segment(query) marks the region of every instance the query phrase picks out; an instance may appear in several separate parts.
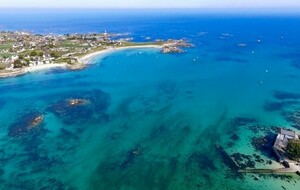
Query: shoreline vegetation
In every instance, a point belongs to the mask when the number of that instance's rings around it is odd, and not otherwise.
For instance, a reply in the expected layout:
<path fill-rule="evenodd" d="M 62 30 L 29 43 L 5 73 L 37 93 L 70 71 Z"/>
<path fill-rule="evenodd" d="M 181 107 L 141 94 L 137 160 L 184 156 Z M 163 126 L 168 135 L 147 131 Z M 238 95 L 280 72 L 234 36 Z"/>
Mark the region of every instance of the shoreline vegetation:
<path fill-rule="evenodd" d="M 102 33 L 81 34 L 47 35 L 32 34 L 23 32 L 0 32 L 0 78 L 14 77 L 24 75 L 28 73 L 44 70 L 58 68 L 70 70 L 80 70 L 86 68 L 94 57 L 119 51 L 130 49 L 157 48 L 162 54 L 177 53 L 182 53 L 185 51 L 180 48 L 188 48 L 194 46 L 184 40 L 174 40 L 170 39 L 166 41 L 160 40 L 141 42 L 131 42 L 132 38 L 125 38 L 123 37 L 129 34 L 111 34 L 106 32 Z"/>

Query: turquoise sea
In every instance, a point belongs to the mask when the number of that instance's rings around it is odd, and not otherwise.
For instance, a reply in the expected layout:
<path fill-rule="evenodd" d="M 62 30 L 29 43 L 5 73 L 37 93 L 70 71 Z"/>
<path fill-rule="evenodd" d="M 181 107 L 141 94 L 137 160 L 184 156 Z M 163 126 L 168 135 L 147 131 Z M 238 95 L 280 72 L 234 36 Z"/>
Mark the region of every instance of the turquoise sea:
<path fill-rule="evenodd" d="M 261 174 L 242 174 L 237 171 L 243 169 L 280 167 L 270 149 L 279 126 L 300 132 L 300 120 L 295 115 L 300 108 L 300 15 L 267 15 L 202 13 L 195 10 L 187 12 L 182 11 L 82 10 L 1 10 L 0 15 L 0 30 L 24 30 L 36 33 L 74 33 L 103 32 L 130 33 L 128 37 L 133 37 L 135 41 L 145 41 L 145 36 L 154 39 L 184 38 L 196 46 L 181 54 L 161 54 L 158 49 L 134 49 L 114 52 L 94 59 L 87 69 L 75 72 L 60 70 L 42 71 L 15 78 L 0 79 L 0 189 L 49 189 L 90 190 L 95 189 L 136 190 L 147 189 L 176 190 L 192 189 L 265 190 L 300 190 L 300 177 L 296 175 Z M 33 133 L 18 138 L 13 134 L 20 133 L 15 128 L 27 125 L 29 120 L 41 113 L 45 117 L 42 126 Z M 90 105 L 69 109 L 64 106 L 65 101 L 72 98 L 84 98 L 90 101 Z M 244 48 L 237 44 L 248 44 Z"/>

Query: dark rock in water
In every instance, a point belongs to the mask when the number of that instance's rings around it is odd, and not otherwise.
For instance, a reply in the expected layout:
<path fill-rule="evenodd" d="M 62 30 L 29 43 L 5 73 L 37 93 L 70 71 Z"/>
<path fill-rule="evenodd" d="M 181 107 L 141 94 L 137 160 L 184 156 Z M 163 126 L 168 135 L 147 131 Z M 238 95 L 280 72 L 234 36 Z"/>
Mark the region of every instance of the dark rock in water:
<path fill-rule="evenodd" d="M 214 160 L 211 159 L 211 157 L 207 156 L 209 154 L 205 154 L 200 152 L 193 152 L 188 158 L 186 163 L 186 167 L 189 169 L 192 169 L 195 165 L 199 171 L 202 171 L 203 169 L 203 172 L 209 170 L 215 170 L 217 169 L 215 165 L 214 164 Z"/>
<path fill-rule="evenodd" d="M 66 140 L 69 139 L 79 139 L 79 137 L 75 134 L 63 128 L 61 128 L 60 131 L 60 137 Z"/>
<path fill-rule="evenodd" d="M 243 177 L 243 175 L 242 174 L 238 172 L 240 168 L 227 153 L 224 149 L 224 148 L 220 146 L 216 146 L 216 151 L 218 154 L 223 164 L 228 168 L 229 168 L 230 172 L 228 175 L 229 177 L 233 178 L 237 178 L 242 179 Z"/>
<path fill-rule="evenodd" d="M 291 62 L 291 66 L 297 69 L 300 69 L 300 60 L 294 60 Z"/>
<path fill-rule="evenodd" d="M 149 137 L 151 139 L 159 138 L 163 138 L 163 136 L 168 134 L 172 132 L 170 130 L 167 126 L 163 124 L 156 127 L 153 127 Z"/>
<path fill-rule="evenodd" d="M 226 144 L 226 145 L 228 148 L 232 148 L 235 144 L 235 143 L 231 141 Z"/>
<path fill-rule="evenodd" d="M 235 126 L 244 126 L 250 124 L 256 123 L 258 122 L 257 119 L 253 118 L 241 117 L 237 117 L 238 118 L 234 118 L 232 121 Z"/>
<path fill-rule="evenodd" d="M 1 100 L 0 101 L 0 110 L 5 106 L 6 102 Z"/>
<path fill-rule="evenodd" d="M 168 80 L 167 81 L 163 81 L 159 83 L 157 90 L 157 95 L 158 93 L 161 98 L 163 94 L 163 97 L 167 98 L 167 100 L 171 100 L 175 98 L 178 92 L 177 85 L 175 82 Z"/>
<path fill-rule="evenodd" d="M 109 118 L 106 112 L 108 107 L 110 103 L 110 98 L 108 94 L 100 90 L 92 90 L 94 91 L 79 92 L 73 93 L 69 95 L 63 99 L 56 102 L 48 107 L 47 110 L 53 113 L 58 117 L 62 119 L 63 122 L 67 124 L 82 123 L 90 122 L 92 120 L 99 122 L 103 122 L 108 121 Z"/>
<path fill-rule="evenodd" d="M 257 124 L 253 125 L 246 126 L 254 133 L 257 133 L 262 132 L 266 134 L 271 133 L 278 133 L 280 130 L 281 129 L 277 126 L 268 126 Z"/>
<path fill-rule="evenodd" d="M 274 142 L 276 138 L 276 134 L 272 133 L 270 133 L 265 136 L 255 137 L 254 136 L 251 140 L 251 145 L 258 151 L 259 151 L 267 156 L 272 157 L 274 156 L 273 153 L 272 147 Z"/>
<path fill-rule="evenodd" d="M 266 164 L 272 165 L 273 161 L 272 163 L 272 160 L 270 160 L 266 162 L 268 163 Z"/>
<path fill-rule="evenodd" d="M 32 111 L 32 112 L 26 114 L 17 119 L 17 121 L 10 126 L 8 132 L 8 136 L 16 138 L 21 138 L 26 137 L 29 135 L 36 134 L 34 133 L 39 133 L 43 125 L 43 117 L 42 113 L 36 111 Z"/>
<path fill-rule="evenodd" d="M 22 154 L 22 160 L 18 163 L 19 167 L 20 170 L 24 170 L 28 171 L 29 170 L 33 173 L 39 173 L 44 171 L 45 169 L 53 167 L 58 165 L 62 163 L 62 162 L 59 157 L 57 157 L 49 155 L 48 151 L 45 149 L 41 147 L 41 139 L 36 136 L 34 136 L 26 141 L 24 150 L 26 151 Z"/>
<path fill-rule="evenodd" d="M 241 169 L 251 168 L 255 168 L 255 163 L 252 159 L 252 156 L 239 153 L 235 153 L 231 156 L 239 167 Z"/>
<path fill-rule="evenodd" d="M 300 130 L 300 125 L 292 125 L 292 127 L 296 128 L 296 129 Z"/>
<path fill-rule="evenodd" d="M 125 155 L 125 159 L 121 162 L 120 167 L 121 170 L 123 170 L 127 169 L 130 165 L 134 164 L 135 161 L 137 157 L 141 156 L 142 152 L 141 151 L 141 147 L 137 146 L 139 147 L 137 147 L 128 151 L 127 152 Z"/>
<path fill-rule="evenodd" d="M 89 105 L 80 105 L 76 106 L 70 105 L 69 100 L 62 100 L 60 101 L 59 101 L 49 107 L 48 110 L 52 112 L 57 116 L 63 119 L 64 122 L 70 124 L 78 122 L 80 119 L 80 122 L 84 122 L 88 120 L 92 117 L 93 113 Z"/>
<path fill-rule="evenodd" d="M 278 111 L 282 110 L 283 106 L 284 108 L 284 103 L 280 102 L 271 102 L 267 101 L 267 103 L 266 101 L 263 107 L 265 111 L 270 111 L 268 112 L 274 111 Z"/>
<path fill-rule="evenodd" d="M 274 97 L 275 98 L 280 100 L 295 99 L 300 99 L 300 94 L 296 93 L 287 92 L 281 91 L 275 91 L 273 95 Z"/>
<path fill-rule="evenodd" d="M 240 137 L 235 133 L 232 135 L 231 135 L 230 139 L 236 141 L 240 139 Z"/>
<path fill-rule="evenodd" d="M 0 176 L 2 176 L 5 172 L 3 169 L 0 169 Z"/>
<path fill-rule="evenodd" d="M 173 158 L 172 156 L 169 160 L 169 167 L 175 174 L 177 167 L 178 169 L 179 163 L 179 162 L 178 158 L 173 156 Z"/>
<path fill-rule="evenodd" d="M 41 189 L 46 190 L 61 190 L 70 189 L 66 187 L 64 183 L 54 178 L 51 178 L 49 179 L 44 183 L 43 184 L 41 187 Z"/>
<path fill-rule="evenodd" d="M 289 106 L 298 105 L 299 103 L 299 101 L 293 100 L 289 100 L 289 101 L 273 102 L 266 101 L 263 108 L 264 108 L 265 111 L 280 111 L 285 108 Z"/>
<path fill-rule="evenodd" d="M 295 111 L 283 112 L 282 114 L 288 122 L 291 122 L 293 127 L 299 129 L 300 129 L 300 109 L 296 109 Z"/>
<path fill-rule="evenodd" d="M 18 189 L 27 190 L 31 189 L 48 190 L 72 190 L 72 187 L 67 186 L 62 182 L 58 180 L 53 178 L 48 178 L 46 177 L 42 179 L 29 179 L 31 180 L 26 179 L 14 180 L 14 183 L 9 183 L 5 184 L 6 189 Z"/>

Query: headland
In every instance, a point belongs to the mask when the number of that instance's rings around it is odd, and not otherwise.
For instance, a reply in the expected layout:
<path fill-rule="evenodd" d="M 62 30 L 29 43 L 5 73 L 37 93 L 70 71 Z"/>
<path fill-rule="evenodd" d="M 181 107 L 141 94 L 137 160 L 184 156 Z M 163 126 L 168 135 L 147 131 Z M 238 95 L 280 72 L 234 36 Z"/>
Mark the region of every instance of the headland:
<path fill-rule="evenodd" d="M 157 40 L 145 42 L 132 42 L 132 38 L 125 38 L 123 37 L 129 34 L 115 34 L 105 32 L 103 33 L 75 34 L 56 35 L 52 34 L 45 35 L 26 33 L 28 32 L 0 32 L 0 78 L 13 77 L 26 74 L 32 72 L 48 69 L 59 68 L 73 70 L 77 70 L 84 69 L 91 60 L 96 56 L 107 54 L 117 51 L 136 48 L 159 48 L 161 53 L 182 53 L 185 51 L 180 48 L 192 47 L 192 45 L 183 40 L 172 40 L 172 39 L 165 41 L 161 40 Z"/>

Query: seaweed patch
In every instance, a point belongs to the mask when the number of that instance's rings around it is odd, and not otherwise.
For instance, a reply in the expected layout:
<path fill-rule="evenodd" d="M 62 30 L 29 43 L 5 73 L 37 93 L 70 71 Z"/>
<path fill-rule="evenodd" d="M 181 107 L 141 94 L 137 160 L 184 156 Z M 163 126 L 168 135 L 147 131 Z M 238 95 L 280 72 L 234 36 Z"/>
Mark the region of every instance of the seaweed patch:
<path fill-rule="evenodd" d="M 231 157 L 224 149 L 222 146 L 217 145 L 216 147 L 216 151 L 218 154 L 223 164 L 228 168 L 230 172 L 228 173 L 228 177 L 233 178 L 243 179 L 243 175 L 240 173 L 239 172 L 240 168 Z"/>
<path fill-rule="evenodd" d="M 95 91 L 90 91 L 74 93 L 69 95 L 63 99 L 56 102 L 50 105 L 47 110 L 53 113 L 58 117 L 62 119 L 63 122 L 67 124 L 84 123 L 92 121 L 105 122 L 109 120 L 109 116 L 106 112 L 110 103 L 110 96 L 106 93 L 100 90 L 93 90 Z"/>
<path fill-rule="evenodd" d="M 295 105 L 299 104 L 299 101 L 294 100 L 291 100 L 287 101 L 282 101 L 278 102 L 274 101 L 266 101 L 263 107 L 265 111 L 271 112 L 274 111 L 280 111 L 285 108 L 289 106 Z"/>
<path fill-rule="evenodd" d="M 273 95 L 274 97 L 275 98 L 279 100 L 295 99 L 300 99 L 300 94 L 296 93 L 281 91 L 275 91 Z"/>
<path fill-rule="evenodd" d="M 193 152 L 188 158 L 186 164 L 186 168 L 189 169 L 195 168 L 202 172 L 201 173 L 208 170 L 213 170 L 213 171 L 217 169 L 215 165 L 214 166 L 214 161 L 208 156 L 207 155 L 207 154 L 199 152 Z M 203 170 L 205 171 L 202 171 Z"/>
<path fill-rule="evenodd" d="M 125 156 L 123 160 L 119 166 L 121 170 L 125 170 L 126 169 L 133 164 L 134 164 L 135 160 L 142 155 L 142 150 L 140 146 L 138 146 L 126 152 L 124 156 Z"/>
<path fill-rule="evenodd" d="M 16 122 L 11 125 L 10 126 L 8 130 L 8 136 L 15 138 L 22 138 L 26 137 L 30 135 L 36 134 L 40 132 L 44 122 L 43 114 L 37 111 L 32 111 L 32 112 L 25 114 L 19 118 L 18 118 Z"/>
<path fill-rule="evenodd" d="M 276 134 L 274 133 L 270 133 L 264 136 L 254 137 L 253 136 L 251 140 L 251 144 L 255 149 L 255 150 L 260 152 L 269 157 L 272 158 L 274 157 L 274 154 L 272 148 L 276 138 Z"/>

